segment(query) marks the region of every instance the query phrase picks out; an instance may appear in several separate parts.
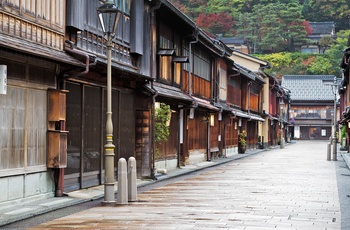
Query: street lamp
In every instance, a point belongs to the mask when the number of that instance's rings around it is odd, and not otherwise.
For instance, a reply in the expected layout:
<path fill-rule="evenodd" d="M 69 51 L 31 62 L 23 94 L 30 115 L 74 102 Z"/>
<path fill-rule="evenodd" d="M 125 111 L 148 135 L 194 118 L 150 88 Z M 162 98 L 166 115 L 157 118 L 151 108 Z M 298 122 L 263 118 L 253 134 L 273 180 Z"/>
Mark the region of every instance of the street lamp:
<path fill-rule="evenodd" d="M 338 85 L 337 78 L 335 75 L 333 81 L 329 80 L 324 80 L 322 81 L 324 85 L 328 85 L 332 87 L 332 89 L 334 96 L 334 109 L 333 120 L 332 131 L 332 135 L 330 139 L 330 141 L 333 146 L 333 161 L 337 161 L 337 147 L 336 128 L 336 112 L 337 94 L 337 87 Z M 330 156 L 328 157 L 327 155 L 327 159 L 330 160 Z M 329 149 L 329 156 L 330 154 L 330 147 Z"/>
<path fill-rule="evenodd" d="M 283 129 L 283 120 L 282 115 L 284 114 L 282 114 L 284 107 L 284 102 L 282 96 L 280 99 L 280 104 L 279 102 L 280 108 L 280 148 L 282 149 L 284 148 L 284 144 Z"/>
<path fill-rule="evenodd" d="M 111 49 L 113 44 L 112 40 L 115 34 L 116 29 L 120 16 L 120 12 L 116 6 L 115 6 L 113 1 L 107 1 L 103 5 L 97 8 L 97 12 L 100 23 L 104 34 L 106 34 L 107 60 L 107 103 L 106 134 L 105 155 L 105 172 L 104 195 L 104 200 L 102 203 L 107 205 L 115 203 L 114 188 L 115 183 L 114 178 L 114 150 L 115 146 L 113 144 L 113 133 L 112 110 L 112 94 L 111 71 Z"/>

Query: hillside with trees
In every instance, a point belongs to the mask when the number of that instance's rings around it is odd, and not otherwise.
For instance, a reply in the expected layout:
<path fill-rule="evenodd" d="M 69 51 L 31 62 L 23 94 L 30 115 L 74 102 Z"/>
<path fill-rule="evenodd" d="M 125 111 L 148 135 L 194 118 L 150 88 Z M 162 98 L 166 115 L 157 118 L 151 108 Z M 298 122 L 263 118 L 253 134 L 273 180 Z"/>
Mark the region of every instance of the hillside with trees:
<path fill-rule="evenodd" d="M 307 33 L 309 29 L 305 22 L 317 22 L 334 21 L 338 31 L 341 30 L 349 29 L 350 1 L 346 0 L 170 0 L 176 7 L 193 20 L 202 28 L 214 34 L 220 34 L 224 36 L 234 36 L 239 35 L 242 30 L 242 25 L 248 26 L 250 30 L 256 29 L 252 33 L 254 36 L 261 37 L 273 31 L 268 31 L 268 26 L 273 25 L 277 26 L 279 31 L 285 31 L 284 37 L 292 35 L 301 28 L 294 28 L 299 26 L 304 28 L 303 33 Z M 282 30 L 288 27 L 290 32 Z"/>
<path fill-rule="evenodd" d="M 251 51 L 251 54 L 270 62 L 273 67 L 270 72 L 278 77 L 283 74 L 334 74 L 340 77 L 341 73 L 339 65 L 343 50 L 348 46 L 347 41 L 349 34 L 350 27 L 349 23 L 350 9 L 350 1 L 346 0 L 170 0 L 174 5 L 193 20 L 202 29 L 218 37 L 236 37 L 243 38 L 246 44 Z M 330 48 L 323 54 L 301 54 L 295 51 L 295 46 L 302 44 L 312 44 L 312 41 L 308 39 L 308 35 L 312 32 L 309 22 L 328 22 L 330 21 L 335 22 L 337 39 L 335 40 L 329 40 L 325 39 L 321 42 L 327 43 Z"/>

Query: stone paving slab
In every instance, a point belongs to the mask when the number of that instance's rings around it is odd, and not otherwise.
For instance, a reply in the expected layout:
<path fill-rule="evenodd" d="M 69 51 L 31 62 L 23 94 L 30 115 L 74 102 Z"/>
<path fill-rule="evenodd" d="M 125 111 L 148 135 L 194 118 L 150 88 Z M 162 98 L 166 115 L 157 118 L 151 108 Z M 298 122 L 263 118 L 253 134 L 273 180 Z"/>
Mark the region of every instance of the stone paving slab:
<path fill-rule="evenodd" d="M 341 229 L 341 216 L 334 162 L 325 160 L 321 152 L 326 148 L 327 142 L 317 142 L 304 142 L 287 146 L 282 150 L 274 150 L 226 164 L 184 180 L 138 194 L 138 202 L 112 207 L 96 207 L 31 228 L 31 230 L 52 229 L 180 229 L 257 229 L 261 230 L 270 229 L 318 230 Z"/>
<path fill-rule="evenodd" d="M 74 205 L 96 199 L 102 198 L 104 195 L 104 185 L 79 190 L 67 193 L 62 197 L 33 198 L 28 201 L 20 201 L 16 200 L 0 207 L 0 227 L 25 219 L 29 218 L 49 212 L 62 208 Z M 202 162 L 197 165 L 188 165 L 184 167 L 169 171 L 167 174 L 157 174 L 157 180 L 138 180 L 137 185 L 138 187 L 164 180 L 195 171 L 232 161 L 252 155 L 266 150 L 250 150 L 245 154 L 235 154 L 227 158 L 219 158 L 209 162 Z M 115 186 L 115 192 L 117 192 L 117 186 Z"/>

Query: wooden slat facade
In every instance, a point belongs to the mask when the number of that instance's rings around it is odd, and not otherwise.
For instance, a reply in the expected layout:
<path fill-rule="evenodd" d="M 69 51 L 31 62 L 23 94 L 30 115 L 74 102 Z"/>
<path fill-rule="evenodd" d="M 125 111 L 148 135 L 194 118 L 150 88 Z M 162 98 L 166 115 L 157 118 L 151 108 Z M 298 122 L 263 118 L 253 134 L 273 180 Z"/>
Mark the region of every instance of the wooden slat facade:
<path fill-rule="evenodd" d="M 54 0 L 50 1 L 42 0 L 33 1 L 15 0 L 2 0 L 0 4 L 0 27 L 1 33 L 3 33 L 23 39 L 38 44 L 58 50 L 63 50 L 64 33 L 65 29 L 64 27 L 65 15 L 64 8 L 65 10 L 65 3 L 60 0 Z"/>
<path fill-rule="evenodd" d="M 211 85 L 210 81 L 209 81 L 197 76 L 194 76 L 193 81 L 193 94 L 195 95 L 199 95 L 203 98 L 209 99 L 211 94 Z"/>
<path fill-rule="evenodd" d="M 188 140 L 189 146 L 187 147 L 191 150 L 196 149 L 202 149 L 206 150 L 207 149 L 208 141 L 208 128 L 207 113 L 199 110 L 195 110 L 196 118 L 198 119 L 189 119 L 188 122 Z"/>

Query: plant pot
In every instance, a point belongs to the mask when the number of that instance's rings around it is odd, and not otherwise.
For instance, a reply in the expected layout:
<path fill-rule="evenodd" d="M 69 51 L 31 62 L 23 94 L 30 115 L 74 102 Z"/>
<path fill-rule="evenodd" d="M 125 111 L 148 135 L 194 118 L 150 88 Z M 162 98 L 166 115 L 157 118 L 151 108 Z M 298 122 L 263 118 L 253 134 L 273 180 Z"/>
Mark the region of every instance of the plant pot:
<path fill-rule="evenodd" d="M 246 149 L 246 146 L 242 147 L 244 146 L 238 146 L 238 153 L 241 154 L 245 153 Z"/>

